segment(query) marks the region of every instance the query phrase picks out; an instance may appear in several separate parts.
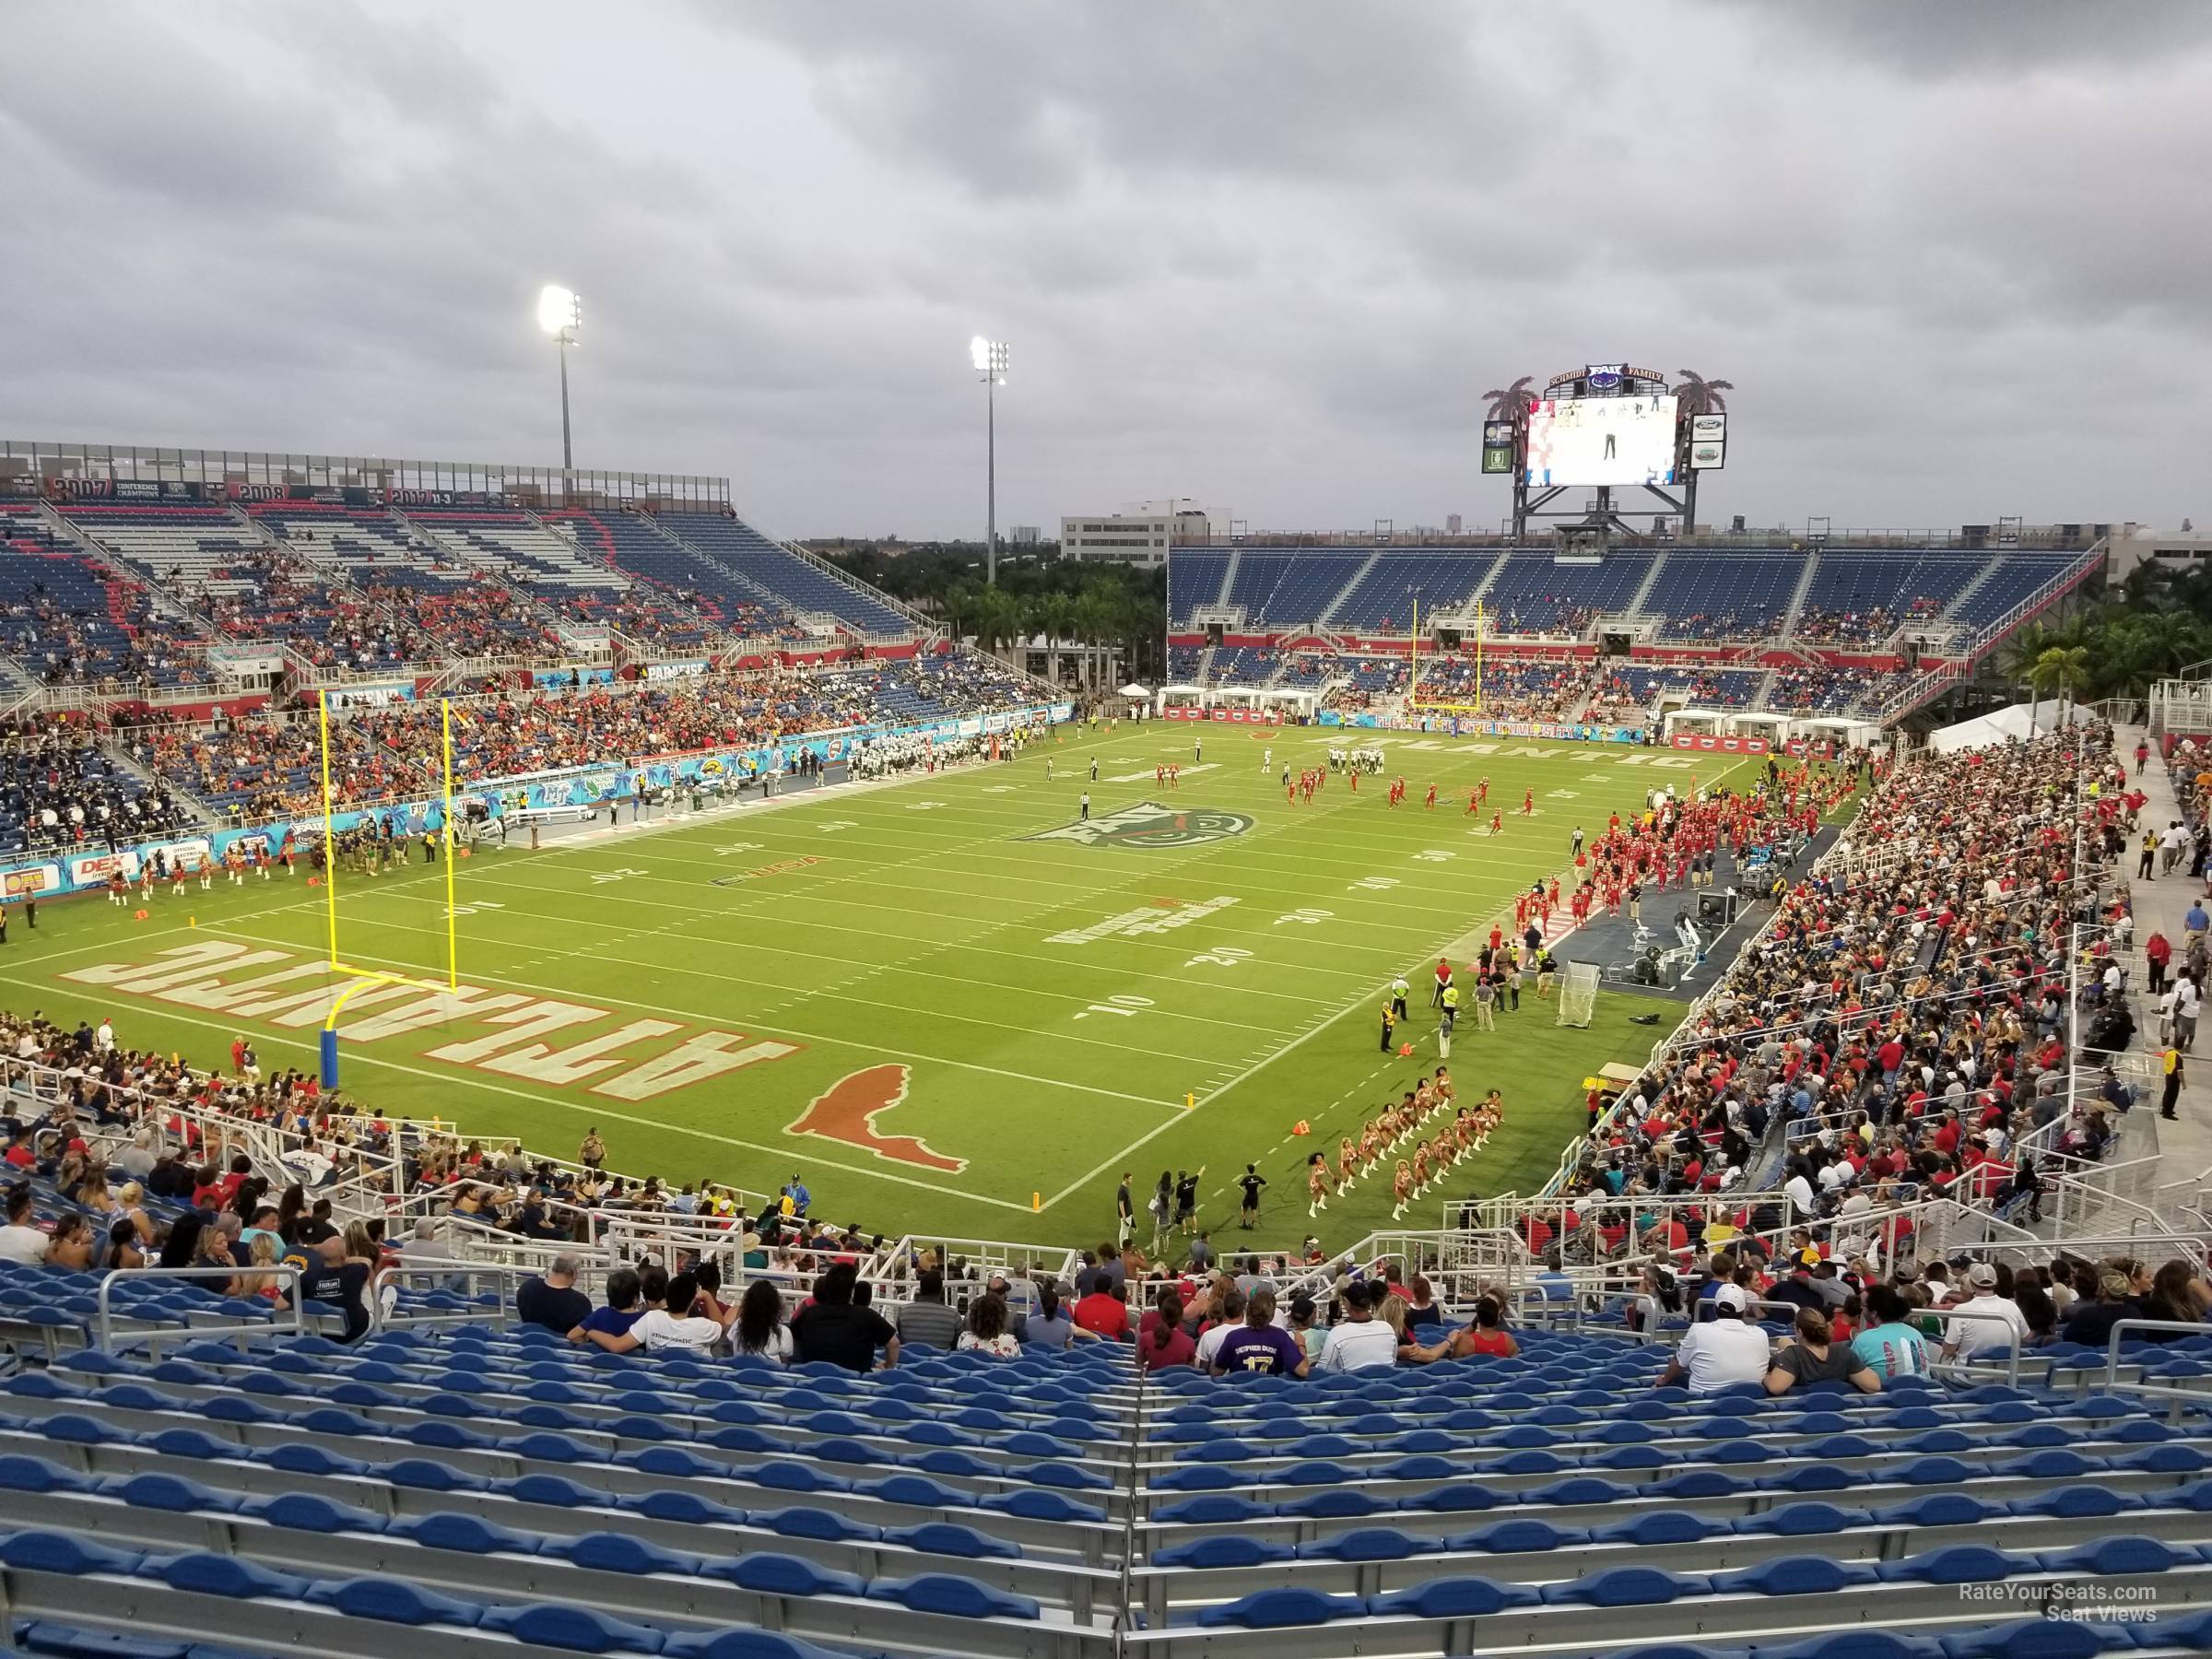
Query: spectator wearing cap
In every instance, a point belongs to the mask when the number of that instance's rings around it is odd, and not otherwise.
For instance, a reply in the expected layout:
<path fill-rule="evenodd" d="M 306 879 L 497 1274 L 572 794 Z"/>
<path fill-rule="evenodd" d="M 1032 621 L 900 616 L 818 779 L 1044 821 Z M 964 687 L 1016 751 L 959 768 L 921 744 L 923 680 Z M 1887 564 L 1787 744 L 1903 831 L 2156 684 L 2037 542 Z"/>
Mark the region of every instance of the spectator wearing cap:
<path fill-rule="evenodd" d="M 2028 1324 L 2016 1302 L 1998 1293 L 1998 1270 L 1989 1263 L 1976 1263 L 1966 1271 L 1970 1296 L 1950 1310 L 1959 1314 L 1994 1316 L 1945 1321 L 1946 1337 L 1942 1350 L 1944 1359 L 1971 1359 L 1984 1354 L 2002 1355 L 2026 1345 Z"/>
<path fill-rule="evenodd" d="M 1766 1332 L 1747 1320 L 1752 1298 L 1740 1285 L 1724 1284 L 1711 1299 L 1714 1316 L 1708 1322 L 1692 1324 L 1657 1383 L 1662 1387 L 1685 1383 L 1692 1396 L 1714 1394 L 1737 1383 L 1762 1383 L 1770 1369 L 1770 1342 Z"/>
<path fill-rule="evenodd" d="M 2122 1320 L 2140 1317 L 2140 1308 L 2132 1296 L 2128 1276 L 2115 1266 L 2108 1265 L 2094 1272 L 2095 1300 L 2079 1299 L 2060 1330 L 2062 1340 L 2101 1349 L 2109 1343 L 2112 1327 Z"/>

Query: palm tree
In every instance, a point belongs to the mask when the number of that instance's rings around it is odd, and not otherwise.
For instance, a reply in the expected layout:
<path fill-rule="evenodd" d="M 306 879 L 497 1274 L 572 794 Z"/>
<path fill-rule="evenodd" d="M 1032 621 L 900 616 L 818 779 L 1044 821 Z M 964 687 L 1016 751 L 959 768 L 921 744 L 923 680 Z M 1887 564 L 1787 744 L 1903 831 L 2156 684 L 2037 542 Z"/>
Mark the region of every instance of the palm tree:
<path fill-rule="evenodd" d="M 1119 607 L 1116 591 L 1111 583 L 1100 582 L 1087 584 L 1074 601 L 1072 618 L 1074 630 L 1086 645 L 1095 647 L 1116 629 Z M 1094 694 L 1098 688 L 1098 661 L 1094 653 L 1086 661 L 1087 681 Z"/>
<path fill-rule="evenodd" d="M 2069 700 L 2079 693 L 2088 681 L 2088 652 L 2082 646 L 2053 645 L 2044 650 L 2035 660 L 2030 677 L 2030 688 L 2040 694 L 2048 691 L 2058 693 L 2061 702 L 2061 730 L 2069 720 Z M 2031 703 L 2031 736 L 2035 735 L 2036 705 Z"/>
<path fill-rule="evenodd" d="M 992 585 L 974 594 L 970 614 L 979 645 L 987 653 L 995 653 L 999 647 L 1018 634 L 1022 619 L 1019 601 L 1003 586 Z"/>
<path fill-rule="evenodd" d="M 1515 379 L 1507 388 L 1488 390 L 1480 394 L 1490 402 L 1486 418 L 1491 420 L 1510 420 L 1517 418 L 1525 412 L 1529 404 L 1534 401 L 1533 376 L 1524 375 Z"/>
<path fill-rule="evenodd" d="M 1693 371 L 1677 370 L 1680 380 L 1674 389 L 1681 413 L 1691 416 L 1725 413 L 1725 400 L 1722 394 L 1735 390 L 1732 383 L 1724 380 L 1707 381 Z"/>

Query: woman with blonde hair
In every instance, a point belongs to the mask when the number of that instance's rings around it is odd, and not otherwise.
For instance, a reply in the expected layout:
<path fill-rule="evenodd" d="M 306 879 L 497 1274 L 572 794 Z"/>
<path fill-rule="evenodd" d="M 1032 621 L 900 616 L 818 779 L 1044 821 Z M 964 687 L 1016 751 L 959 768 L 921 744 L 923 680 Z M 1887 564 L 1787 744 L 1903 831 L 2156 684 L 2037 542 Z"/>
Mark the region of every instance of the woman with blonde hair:
<path fill-rule="evenodd" d="M 250 1299 L 261 1299 L 275 1302 L 279 1299 L 279 1287 L 276 1276 L 273 1272 L 241 1272 L 235 1282 L 234 1294 Z M 253 1268 L 273 1268 L 277 1263 L 277 1241 L 275 1235 L 265 1230 L 256 1233 L 250 1247 L 249 1259 Z"/>
<path fill-rule="evenodd" d="M 133 1222 L 138 1241 L 151 1241 L 155 1236 L 153 1223 L 143 1207 L 144 1189 L 139 1182 L 132 1180 L 118 1190 L 115 1196 L 121 1215 Z"/>
<path fill-rule="evenodd" d="M 1404 1297 L 1393 1293 L 1384 1296 L 1375 1310 L 1375 1320 L 1389 1326 L 1394 1336 L 1400 1362 L 1405 1362 L 1409 1352 L 1418 1347 L 1416 1335 L 1409 1334 L 1407 1320 L 1408 1304 Z"/>

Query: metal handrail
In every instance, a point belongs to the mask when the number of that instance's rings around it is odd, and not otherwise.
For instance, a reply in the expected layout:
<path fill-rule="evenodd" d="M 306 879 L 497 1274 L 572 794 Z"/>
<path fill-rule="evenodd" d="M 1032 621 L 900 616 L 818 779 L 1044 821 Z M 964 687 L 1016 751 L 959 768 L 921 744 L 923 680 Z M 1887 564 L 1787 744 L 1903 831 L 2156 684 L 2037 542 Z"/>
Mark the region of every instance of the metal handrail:
<path fill-rule="evenodd" d="M 497 1283 L 499 1300 L 495 1317 L 503 1322 L 513 1316 L 515 1304 L 509 1287 L 515 1281 L 542 1276 L 545 1266 L 487 1263 L 459 1258 L 406 1261 L 403 1253 L 400 1260 L 377 1267 L 366 1290 L 369 1326 L 365 1338 L 389 1328 L 406 1328 L 419 1324 L 438 1324 L 463 1318 L 484 1318 L 487 1311 L 471 1309 L 466 1314 L 386 1315 L 381 1290 L 407 1276 L 419 1275 L 442 1278 L 488 1277 Z"/>
<path fill-rule="evenodd" d="M 249 1273 L 282 1276 L 296 1285 L 303 1270 L 284 1264 L 251 1265 L 228 1267 L 144 1267 L 110 1270 L 100 1280 L 96 1292 L 94 1347 L 103 1352 L 114 1351 L 113 1312 L 110 1301 L 112 1289 L 118 1281 L 138 1282 L 153 1277 L 195 1280 L 219 1279 L 225 1282 Z M 261 1335 L 282 1329 L 274 1322 L 229 1327 L 194 1327 L 194 1336 L 218 1338 L 234 1335 Z M 304 1299 L 294 1295 L 278 1311 L 291 1313 L 290 1335 L 296 1337 L 307 1335 L 303 1311 Z"/>
<path fill-rule="evenodd" d="M 2124 1331 L 2164 1331 L 2201 1335 L 2212 1333 L 2212 1326 L 2201 1322 L 2165 1321 L 2138 1318 L 2124 1318 L 2115 1323 L 2109 1335 L 2104 1385 L 2108 1390 L 2117 1384 L 2120 1361 L 2120 1347 Z"/>

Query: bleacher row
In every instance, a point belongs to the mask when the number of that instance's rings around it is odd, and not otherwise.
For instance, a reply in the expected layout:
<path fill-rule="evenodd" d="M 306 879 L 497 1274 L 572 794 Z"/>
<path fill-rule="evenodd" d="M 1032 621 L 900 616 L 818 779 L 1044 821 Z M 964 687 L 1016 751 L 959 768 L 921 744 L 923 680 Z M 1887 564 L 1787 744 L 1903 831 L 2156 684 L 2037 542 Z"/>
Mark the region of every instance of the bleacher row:
<path fill-rule="evenodd" d="M 462 655 L 563 655 L 563 629 L 614 629 L 636 645 L 669 655 L 700 649 L 722 637 L 803 639 L 840 627 L 868 637 L 910 636 L 914 627 L 900 612 L 724 514 L 568 511 L 537 515 L 493 508 L 396 511 L 284 500 L 243 507 L 72 502 L 58 509 L 59 524 L 25 506 L 0 511 L 0 650 L 41 682 L 202 684 L 210 678 L 199 653 L 208 643 L 282 641 L 321 667 L 370 671 Z"/>
<path fill-rule="evenodd" d="M 1144 1388 L 1108 1344 L 999 1362 L 916 1349 L 892 1372 L 578 1351 L 550 1332 L 387 1330 L 350 1350 L 317 1337 L 278 1350 L 190 1341 L 160 1359 L 84 1351 L 0 1382 L 0 1589 L 14 1618 L 269 1651 L 277 1632 L 316 1653 L 462 1652 L 467 1631 L 591 1653 L 931 1654 L 1655 1653 L 1683 1641 L 1848 1653 L 2078 1655 L 2142 1633 L 2200 1648 L 2212 1585 L 2212 1459 L 2204 1449 L 2205 1406 L 2076 1389 L 1900 1379 L 1875 1396 L 1653 1388 L 1664 1351 L 1595 1335 L 1524 1332 L 1522 1356 L 1301 1382 L 1159 1372 Z M 2148 1589 L 2160 1624 L 2105 1628 L 2016 1618 L 2084 1586 Z"/>
<path fill-rule="evenodd" d="M 1469 615 L 1479 597 L 1490 631 L 1502 636 L 1581 632 L 1600 617 L 1654 619 L 1660 639 L 1687 642 L 1755 642 L 1780 635 L 1803 582 L 1804 599 L 1791 638 L 1830 647 L 1878 645 L 1909 622 L 1948 621 L 1978 632 L 2041 595 L 2077 569 L 2082 555 L 2060 551 L 1894 551 L 1855 548 L 1707 550 L 1632 548 L 1613 549 L 1599 561 L 1563 562 L 1547 549 L 1198 549 L 1172 551 L 1169 566 L 1171 630 L 1186 630 L 1203 607 L 1240 606 L 1248 630 L 1314 628 L 1344 632 L 1406 630 L 1415 612 Z"/>

